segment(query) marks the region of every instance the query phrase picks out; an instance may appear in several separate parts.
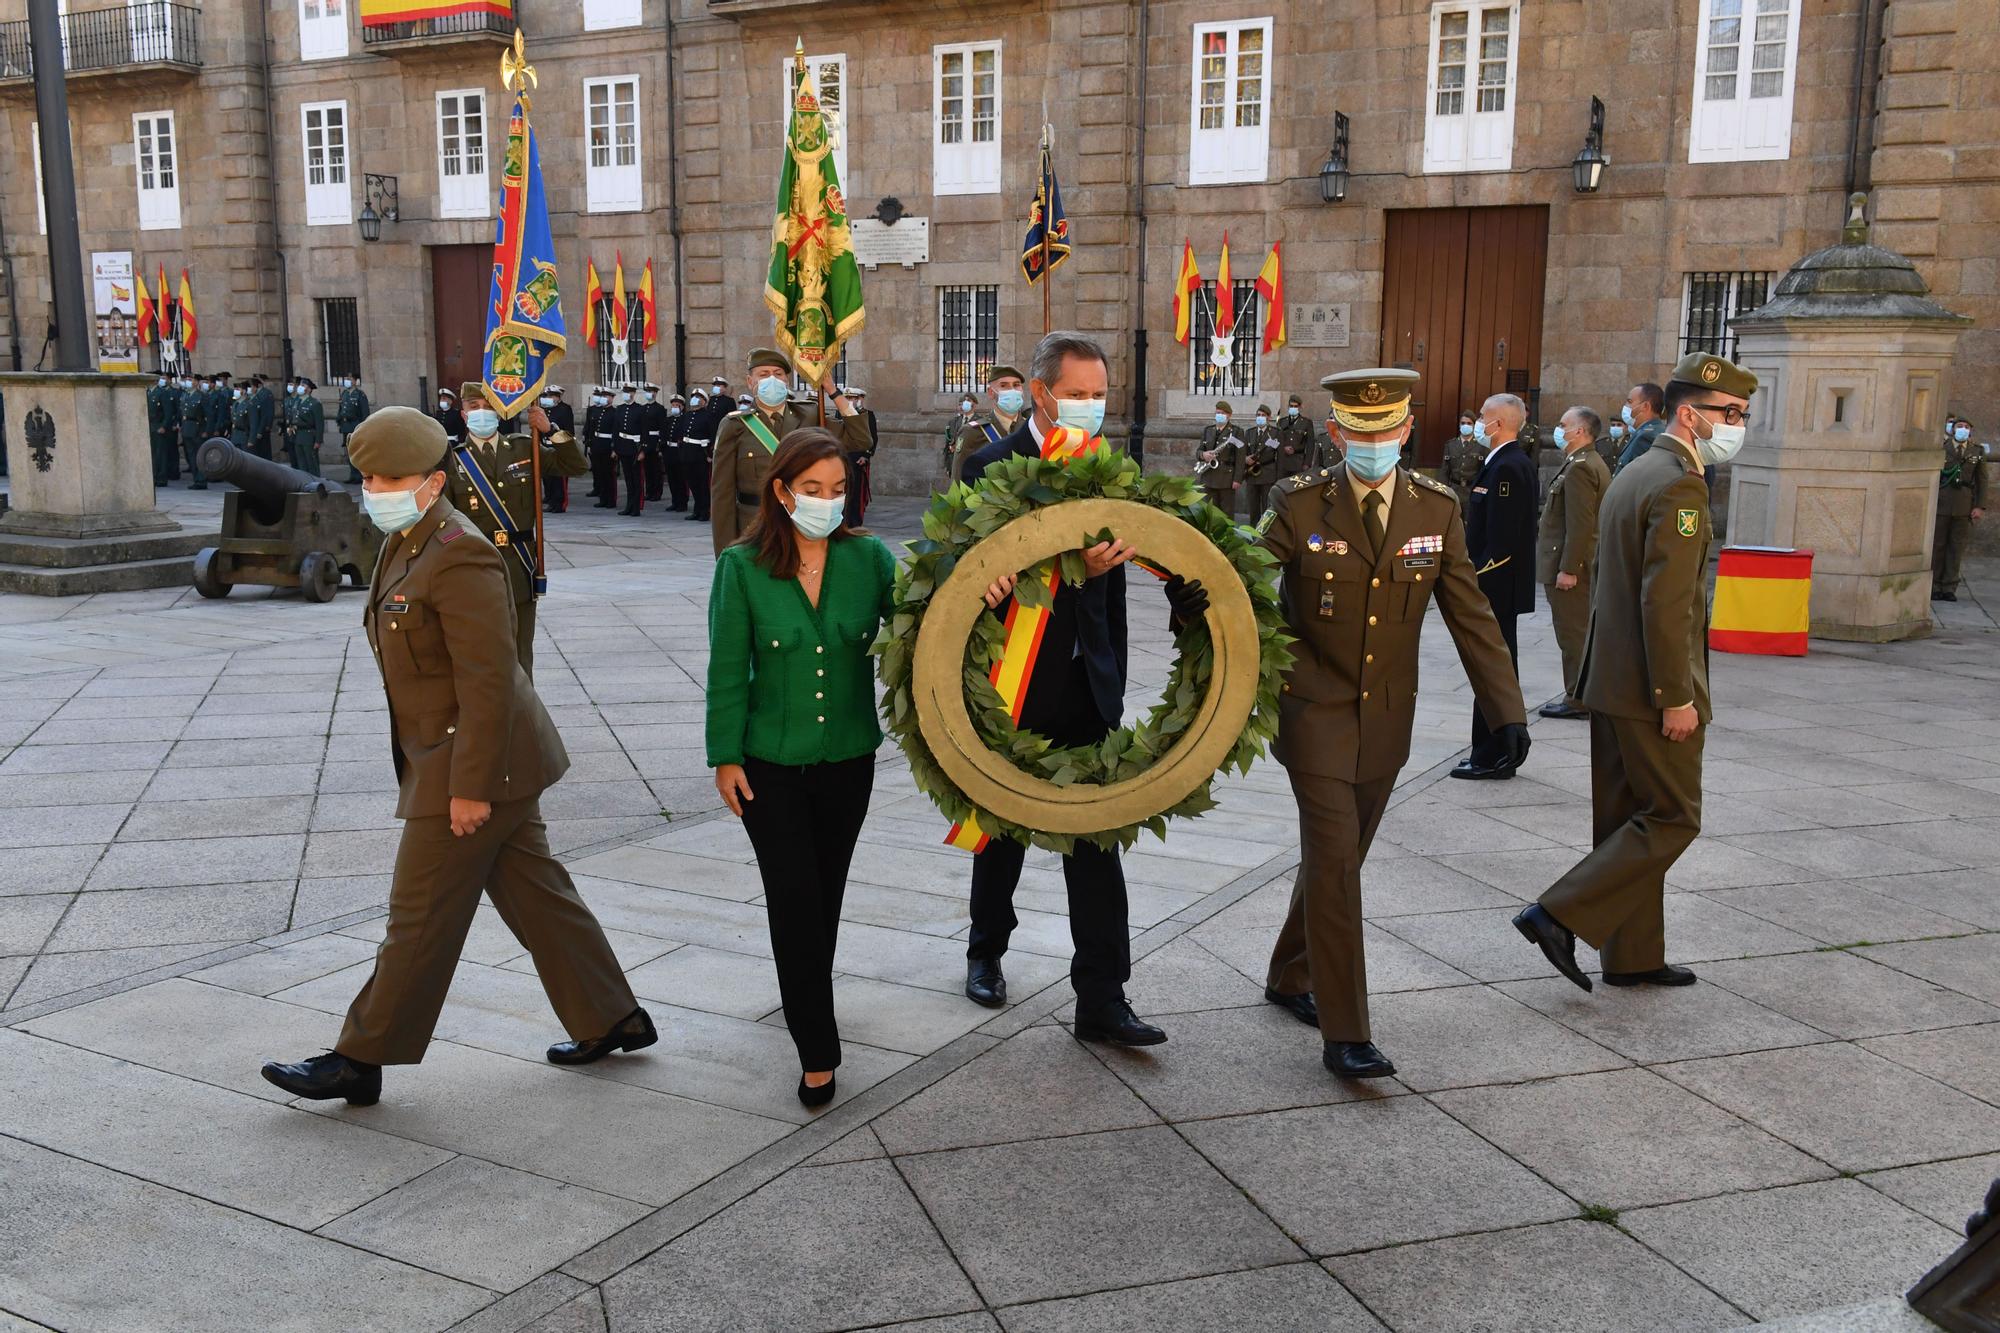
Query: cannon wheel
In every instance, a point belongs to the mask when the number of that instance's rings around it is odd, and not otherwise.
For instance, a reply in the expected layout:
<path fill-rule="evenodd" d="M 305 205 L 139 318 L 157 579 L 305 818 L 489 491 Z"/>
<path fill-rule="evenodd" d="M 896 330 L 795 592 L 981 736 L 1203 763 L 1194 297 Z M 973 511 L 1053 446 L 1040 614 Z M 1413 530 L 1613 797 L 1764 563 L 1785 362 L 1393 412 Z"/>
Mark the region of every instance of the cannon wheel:
<path fill-rule="evenodd" d="M 321 603 L 331 601 L 337 591 L 341 577 L 339 568 L 333 557 L 325 552 L 315 551 L 309 553 L 302 559 L 299 569 L 299 586 L 302 593 L 308 600 Z"/>
<path fill-rule="evenodd" d="M 223 579 L 220 569 L 219 551 L 213 547 L 201 549 L 193 559 L 193 586 L 202 597 L 209 599 L 227 598 L 231 590 L 231 585 Z"/>

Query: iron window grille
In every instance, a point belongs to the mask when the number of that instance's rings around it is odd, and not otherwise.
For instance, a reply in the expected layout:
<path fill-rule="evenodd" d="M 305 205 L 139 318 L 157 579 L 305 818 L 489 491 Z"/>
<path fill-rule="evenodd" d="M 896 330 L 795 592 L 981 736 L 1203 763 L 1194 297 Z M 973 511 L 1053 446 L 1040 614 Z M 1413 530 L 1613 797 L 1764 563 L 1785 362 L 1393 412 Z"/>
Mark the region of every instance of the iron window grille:
<path fill-rule="evenodd" d="M 945 393 L 976 394 L 984 385 L 998 355 L 999 287 L 995 285 L 963 285 L 940 287 L 938 312 L 939 390 Z"/>
<path fill-rule="evenodd" d="M 1766 303 L 1775 274 L 1768 272 L 1694 272 L 1686 275 L 1683 326 L 1679 353 L 1703 352 L 1735 360 L 1737 353 L 1737 335 L 1730 331 L 1734 318 Z"/>
<path fill-rule="evenodd" d="M 1232 279 L 1236 315 L 1230 364 L 1225 368 L 1214 366 L 1210 360 L 1214 337 L 1216 282 L 1206 280 L 1197 295 L 1190 337 L 1190 393 L 1199 396 L 1221 397 L 1257 393 L 1261 342 L 1261 301 L 1256 292 L 1254 279 Z"/>
<path fill-rule="evenodd" d="M 358 303 L 355 297 L 316 299 L 323 373 L 320 383 L 335 384 L 340 378 L 349 376 L 358 377 L 361 373 L 359 341 Z"/>
<path fill-rule="evenodd" d="M 598 383 L 614 389 L 625 383 L 642 384 L 648 381 L 646 358 L 646 311 L 636 298 L 628 295 L 625 346 L 627 361 L 622 367 L 613 358 L 618 339 L 610 332 L 615 326 L 612 297 L 606 296 L 600 300 L 597 312 L 598 344 L 596 350 Z"/>

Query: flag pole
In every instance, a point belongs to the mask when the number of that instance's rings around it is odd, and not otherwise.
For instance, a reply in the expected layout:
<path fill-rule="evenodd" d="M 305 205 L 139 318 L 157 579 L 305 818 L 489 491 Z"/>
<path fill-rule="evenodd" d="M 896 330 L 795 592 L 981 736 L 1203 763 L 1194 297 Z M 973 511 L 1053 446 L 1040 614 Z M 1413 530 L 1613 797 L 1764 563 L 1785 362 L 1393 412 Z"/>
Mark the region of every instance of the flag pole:
<path fill-rule="evenodd" d="M 1052 126 L 1045 123 L 1042 134 L 1042 155 L 1041 160 L 1043 207 L 1041 250 L 1042 319 L 1044 336 L 1052 332 L 1050 289 L 1053 280 L 1049 265 L 1051 220 L 1049 216 L 1050 201 L 1048 186 L 1050 178 Z"/>
<path fill-rule="evenodd" d="M 546 583 L 547 569 L 545 554 L 545 511 L 542 469 L 542 435 L 529 419 L 531 495 L 534 525 L 533 532 L 535 577 L 530 580 L 531 599 L 537 582 Z M 513 46 L 504 52 L 500 61 L 503 88 L 515 94 L 520 103 L 525 124 L 531 105 L 527 90 L 532 80 L 530 69 L 525 63 L 524 35 L 517 26 Z M 538 404 L 533 404 L 532 410 L 540 410 Z"/>

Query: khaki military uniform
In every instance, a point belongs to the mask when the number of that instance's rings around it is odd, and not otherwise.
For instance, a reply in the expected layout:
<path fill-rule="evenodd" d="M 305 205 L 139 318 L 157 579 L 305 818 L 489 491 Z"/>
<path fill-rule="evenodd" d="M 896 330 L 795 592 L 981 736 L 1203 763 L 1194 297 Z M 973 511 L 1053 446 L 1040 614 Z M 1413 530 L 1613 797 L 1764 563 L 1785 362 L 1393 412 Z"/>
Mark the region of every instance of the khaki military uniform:
<path fill-rule="evenodd" d="M 1562 660 L 1564 682 L 1570 701 L 1574 705 L 1585 638 L 1588 630 L 1593 566 L 1596 554 L 1599 505 L 1610 480 L 1610 470 L 1594 447 L 1584 446 L 1569 453 L 1551 481 L 1540 520 L 1536 543 L 1536 578 L 1543 586 Z M 1576 585 L 1566 591 L 1555 586 L 1556 576 L 1566 573 L 1576 577 Z"/>
<path fill-rule="evenodd" d="M 1298 802 L 1303 857 L 1287 917 L 1270 961 L 1267 985 L 1282 994 L 1314 992 L 1325 1041 L 1370 1041 L 1361 911 L 1360 871 L 1398 774 L 1409 755 L 1418 688 L 1419 640 L 1426 611 L 1434 594 L 1482 710 L 1498 725 L 1525 722 L 1525 710 L 1508 650 L 1474 576 L 1457 503 L 1448 487 L 1398 468 L 1380 552 L 1372 552 L 1353 476 L 1343 467 L 1303 475 L 1276 488 L 1261 539 L 1282 568 L 1281 599 L 1297 660 L 1283 688 L 1275 755 L 1287 769 Z"/>
<path fill-rule="evenodd" d="M 1204 428 L 1196 450 L 1197 478 L 1206 494 L 1205 498 L 1226 514 L 1234 514 L 1236 493 L 1240 488 L 1243 477 L 1243 437 L 1233 424 L 1226 426 L 1212 424 Z M 1217 456 L 1213 463 L 1205 463 L 1201 455 L 1212 450 Z"/>
<path fill-rule="evenodd" d="M 1019 426 L 1020 418 L 1005 419 L 999 413 L 976 412 L 972 421 L 959 431 L 953 443 L 950 467 L 950 480 L 954 483 L 962 480 L 964 462 L 979 450 L 1008 436 Z M 989 426 L 994 433 L 988 434 Z"/>
<path fill-rule="evenodd" d="M 1472 486 L 1483 464 L 1488 449 L 1474 437 L 1469 435 L 1456 435 L 1446 443 L 1440 477 L 1458 496 L 1462 511 L 1469 508 Z"/>
<path fill-rule="evenodd" d="M 532 958 L 552 1006 L 573 1039 L 599 1038 L 638 1007 L 601 928 L 549 847 L 537 800 L 568 768 L 568 756 L 512 647 L 514 605 L 504 558 L 448 499 L 441 497 L 412 529 L 384 541 L 373 578 L 364 628 L 382 674 L 389 705 L 391 751 L 400 787 L 397 816 L 405 821 L 390 891 L 388 927 L 371 976 L 351 1005 L 335 1050 L 351 1059 L 378 1064 L 417 1063 L 429 1042 L 482 890 Z M 490 819 L 464 838 L 453 836 L 449 818 L 452 798 L 492 803 Z"/>
<path fill-rule="evenodd" d="M 1947 441 L 1944 447 L 1944 463 L 1940 475 L 1933 558 L 1933 593 L 1955 593 L 1960 580 L 1961 559 L 1970 539 L 1972 510 L 1986 508 L 1986 488 L 1983 467 L 1985 452 L 1978 443 Z"/>
<path fill-rule="evenodd" d="M 447 475 L 449 499 L 494 546 L 502 548 L 515 610 L 514 622 L 518 657 L 524 670 L 532 676 L 535 621 L 535 589 L 525 561 L 502 529 L 499 519 L 479 496 L 456 447 L 448 452 L 441 466 Z M 467 438 L 465 445 L 502 503 L 517 532 L 531 542 L 541 501 L 535 490 L 532 463 L 533 438 L 528 432 L 499 434 L 489 447 Z M 577 476 L 590 470 L 580 445 L 571 433 L 557 431 L 542 444 L 541 467 L 544 475 Z"/>
<path fill-rule="evenodd" d="M 1288 414 L 1279 417 L 1272 428 L 1276 445 L 1276 479 L 1280 481 L 1315 469 L 1315 427 L 1310 419 L 1302 413 L 1296 416 Z M 1253 516 L 1259 515 L 1264 511 L 1260 509 L 1253 511 Z"/>
<path fill-rule="evenodd" d="M 1244 443 L 1240 452 L 1243 462 L 1243 515 L 1250 521 L 1256 521 L 1268 506 L 1268 496 L 1278 476 L 1276 471 L 1279 443 L 1273 426 L 1253 425 L 1244 432 Z"/>
<path fill-rule="evenodd" d="M 1539 898 L 1554 919 L 1598 950 L 1606 972 L 1647 972 L 1665 965 L 1664 875 L 1700 831 L 1702 747 L 1711 713 L 1707 665 L 1705 571 L 1713 535 L 1706 484 L 1691 446 L 1662 433 L 1652 448 L 1619 470 L 1600 504 L 1592 611 L 1576 693 L 1591 713 L 1594 849 Z M 1701 722 L 1689 738 L 1673 743 L 1662 734 L 1662 712 L 1692 703 Z"/>
<path fill-rule="evenodd" d="M 748 418 L 759 417 L 779 443 L 793 430 L 818 424 L 818 410 L 807 412 L 788 402 L 775 413 L 765 413 L 756 407 L 724 417 L 714 440 L 711 480 L 711 514 L 714 549 L 717 554 L 737 540 L 755 518 L 774 450 L 749 429 Z M 874 446 L 864 418 L 857 414 L 848 416 L 829 415 L 826 426 L 848 455 L 865 454 Z"/>

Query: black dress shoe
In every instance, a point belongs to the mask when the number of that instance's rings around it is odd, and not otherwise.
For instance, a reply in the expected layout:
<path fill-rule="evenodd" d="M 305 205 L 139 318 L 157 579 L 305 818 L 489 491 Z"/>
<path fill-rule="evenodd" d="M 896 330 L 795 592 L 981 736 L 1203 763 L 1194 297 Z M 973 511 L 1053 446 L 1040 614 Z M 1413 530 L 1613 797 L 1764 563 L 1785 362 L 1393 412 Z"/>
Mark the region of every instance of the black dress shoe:
<path fill-rule="evenodd" d="M 1508 780 L 1515 776 L 1515 770 L 1511 766 L 1479 764 L 1468 758 L 1457 765 L 1449 774 L 1450 778 L 1468 780 Z"/>
<path fill-rule="evenodd" d="M 1392 1076 L 1395 1072 L 1394 1064 L 1371 1042 L 1340 1042 L 1328 1041 L 1323 1044 L 1323 1066 L 1343 1078 L 1374 1078 Z"/>
<path fill-rule="evenodd" d="M 1311 991 L 1295 994 L 1285 994 L 1267 986 L 1263 995 L 1267 1001 L 1288 1011 L 1300 1021 L 1310 1026 L 1317 1026 L 1318 1019 L 1315 995 Z"/>
<path fill-rule="evenodd" d="M 294 1064 L 267 1062 L 261 1068 L 262 1075 L 267 1081 L 296 1096 L 314 1100 L 344 1098 L 352 1106 L 373 1106 L 379 1099 L 381 1084 L 381 1066 L 353 1060 L 336 1052 L 330 1051 Z"/>
<path fill-rule="evenodd" d="M 968 973 L 964 994 L 977 1003 L 990 1009 L 1005 1006 L 1007 994 L 1006 982 L 999 959 L 973 959 L 968 961 Z"/>
<path fill-rule="evenodd" d="M 1957 602 L 1955 590 L 1948 590 L 1937 594 L 1936 600 L 1951 602 Z"/>
<path fill-rule="evenodd" d="M 1659 968 L 1646 971 L 1622 973 L 1606 971 L 1601 976 L 1606 985 L 1620 987 L 1629 987 L 1643 985 L 1674 986 L 1688 986 L 1696 983 L 1697 977 L 1693 971 L 1684 967 L 1668 964 Z"/>
<path fill-rule="evenodd" d="M 1571 704 L 1567 699 L 1560 702 L 1546 704 L 1539 709 L 1540 716 L 1552 719 L 1589 719 L 1590 710 Z"/>
<path fill-rule="evenodd" d="M 708 513 L 703 513 L 696 512 L 685 515 L 685 521 L 696 522 L 706 522 L 710 521 Z"/>
<path fill-rule="evenodd" d="M 616 507 L 614 501 L 599 499 L 593 507 L 610 509 Z"/>
<path fill-rule="evenodd" d="M 1079 1010 L 1074 1022 L 1074 1035 L 1079 1040 L 1115 1043 L 1128 1046 L 1150 1046 L 1164 1043 L 1168 1038 L 1163 1030 L 1138 1018 L 1128 1002 L 1121 1000 L 1106 1009 L 1087 1013 Z"/>
<path fill-rule="evenodd" d="M 1593 990 L 1593 984 L 1577 965 L 1574 957 L 1575 935 L 1552 916 L 1538 903 L 1530 905 L 1513 918 L 1513 923 L 1523 936 L 1539 946 L 1546 958 L 1562 975 L 1587 992 Z"/>
<path fill-rule="evenodd" d="M 823 1085 L 816 1087 L 809 1086 L 802 1075 L 797 1091 L 798 1100 L 805 1106 L 811 1108 L 823 1106 L 831 1102 L 835 1098 L 837 1079 L 831 1078 Z"/>
<path fill-rule="evenodd" d="M 579 1065 L 593 1062 L 616 1051 L 633 1051 L 654 1044 L 659 1037 L 647 1010 L 637 1008 L 602 1037 L 594 1039 L 565 1041 L 551 1045 L 546 1052 L 549 1062 L 566 1065 Z"/>

